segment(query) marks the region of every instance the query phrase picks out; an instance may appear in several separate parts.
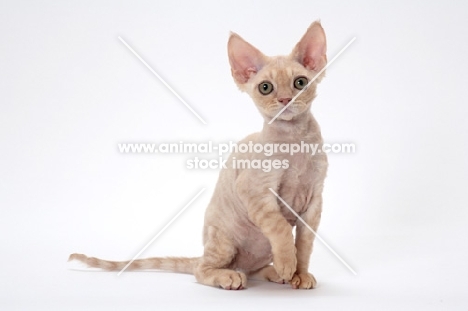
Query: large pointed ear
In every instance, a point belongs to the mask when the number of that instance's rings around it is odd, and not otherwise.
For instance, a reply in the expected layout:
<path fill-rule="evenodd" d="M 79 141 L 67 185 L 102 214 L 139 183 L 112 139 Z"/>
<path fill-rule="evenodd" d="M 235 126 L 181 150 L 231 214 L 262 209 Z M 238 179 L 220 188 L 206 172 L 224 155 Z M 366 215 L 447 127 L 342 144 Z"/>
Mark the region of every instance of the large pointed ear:
<path fill-rule="evenodd" d="M 324 31 L 319 21 L 313 22 L 307 31 L 300 41 L 298 42 L 291 55 L 300 63 L 307 69 L 315 71 L 319 71 L 324 68 L 327 62 L 326 53 L 326 39 Z"/>
<path fill-rule="evenodd" d="M 238 84 L 244 84 L 264 66 L 265 62 L 265 56 L 260 51 L 240 37 L 240 36 L 234 33 L 231 33 L 228 43 L 228 52 L 229 60 L 233 77 Z"/>

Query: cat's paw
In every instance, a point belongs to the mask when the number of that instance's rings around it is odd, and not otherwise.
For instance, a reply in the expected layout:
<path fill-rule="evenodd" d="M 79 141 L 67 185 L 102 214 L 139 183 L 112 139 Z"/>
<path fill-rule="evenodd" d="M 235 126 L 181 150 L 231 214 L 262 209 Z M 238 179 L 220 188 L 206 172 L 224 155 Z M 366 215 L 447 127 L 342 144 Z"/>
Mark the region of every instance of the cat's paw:
<path fill-rule="evenodd" d="M 276 283 L 281 284 L 285 284 L 289 282 L 285 280 L 281 278 L 280 278 L 278 274 L 273 266 L 270 265 L 265 267 L 256 275 L 258 276 L 263 280 L 267 280 L 267 281 Z"/>
<path fill-rule="evenodd" d="M 283 254 L 275 257 L 273 261 L 273 265 L 279 277 L 279 279 L 284 280 L 288 283 L 292 278 L 296 270 L 297 260 L 295 255 L 294 253 L 290 256 L 286 256 Z"/>
<path fill-rule="evenodd" d="M 247 285 L 247 278 L 245 274 L 241 272 L 232 271 L 228 271 L 224 270 L 224 271 L 220 272 L 220 275 L 218 275 L 217 280 L 220 287 L 227 290 L 238 290 L 245 289 Z"/>
<path fill-rule="evenodd" d="M 317 282 L 314 276 L 308 272 L 304 273 L 295 273 L 290 283 L 293 289 L 312 289 L 316 287 Z"/>

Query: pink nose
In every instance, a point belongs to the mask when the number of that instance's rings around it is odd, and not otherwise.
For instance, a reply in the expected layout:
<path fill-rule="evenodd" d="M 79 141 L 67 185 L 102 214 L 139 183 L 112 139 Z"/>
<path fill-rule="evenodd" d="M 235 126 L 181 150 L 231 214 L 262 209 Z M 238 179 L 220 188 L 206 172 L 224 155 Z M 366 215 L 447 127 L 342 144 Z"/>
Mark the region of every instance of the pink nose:
<path fill-rule="evenodd" d="M 279 98 L 278 101 L 285 105 L 286 105 L 290 102 L 292 98 Z"/>

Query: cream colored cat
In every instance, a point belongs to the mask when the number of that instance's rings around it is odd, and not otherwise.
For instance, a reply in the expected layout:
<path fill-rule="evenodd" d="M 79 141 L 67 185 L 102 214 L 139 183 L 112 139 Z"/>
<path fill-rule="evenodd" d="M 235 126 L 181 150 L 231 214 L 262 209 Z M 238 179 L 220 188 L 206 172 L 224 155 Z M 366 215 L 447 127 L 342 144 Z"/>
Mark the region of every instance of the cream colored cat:
<path fill-rule="evenodd" d="M 322 207 L 322 190 L 327 168 L 326 154 L 319 153 L 314 156 L 304 153 L 293 154 L 276 153 L 269 157 L 261 153 L 235 153 L 230 156 L 226 169 L 222 170 L 211 201 L 206 211 L 203 235 L 204 253 L 202 257 L 192 258 L 151 258 L 135 260 L 128 269 L 157 269 L 194 274 L 199 283 L 229 289 L 246 289 L 247 278 L 260 279 L 281 283 L 290 283 L 293 288 L 312 289 L 316 284 L 316 280 L 308 271 L 314 236 L 268 188 L 273 189 L 282 198 L 316 231 L 319 224 Z M 250 95 L 264 119 L 263 131 L 245 137 L 240 143 L 310 143 L 322 144 L 320 129 L 310 111 L 311 102 L 316 95 L 316 87 L 323 74 L 308 87 L 272 124 L 267 124 L 326 65 L 326 41 L 324 32 L 319 22 L 314 22 L 289 56 L 267 57 L 236 34 L 231 34 L 228 44 L 228 54 L 234 80 L 240 89 Z M 288 160 L 289 168 L 273 169 L 268 173 L 260 169 L 232 169 L 233 156 L 237 159 L 271 159 Z M 69 260 L 79 260 L 90 266 L 111 270 L 121 270 L 128 262 L 108 261 L 73 253 Z M 295 240 L 292 233 L 294 225 L 296 232 Z"/>

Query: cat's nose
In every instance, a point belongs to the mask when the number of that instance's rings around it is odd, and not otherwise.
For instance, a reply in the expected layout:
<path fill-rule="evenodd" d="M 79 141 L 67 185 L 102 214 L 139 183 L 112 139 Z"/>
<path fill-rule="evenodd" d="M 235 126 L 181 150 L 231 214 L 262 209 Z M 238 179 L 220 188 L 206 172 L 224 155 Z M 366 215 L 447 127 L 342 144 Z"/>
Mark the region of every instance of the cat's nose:
<path fill-rule="evenodd" d="M 286 105 L 290 102 L 292 98 L 279 98 L 278 101 L 283 104 Z"/>

